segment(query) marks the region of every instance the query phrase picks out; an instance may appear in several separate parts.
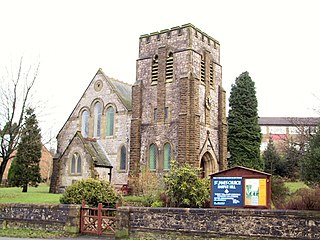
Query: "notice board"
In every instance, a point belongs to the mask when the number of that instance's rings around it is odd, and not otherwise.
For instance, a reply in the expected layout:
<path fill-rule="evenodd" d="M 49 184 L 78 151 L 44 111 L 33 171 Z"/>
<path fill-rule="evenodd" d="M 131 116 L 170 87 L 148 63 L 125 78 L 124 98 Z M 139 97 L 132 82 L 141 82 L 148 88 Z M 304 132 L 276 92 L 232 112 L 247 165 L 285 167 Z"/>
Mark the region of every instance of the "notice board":
<path fill-rule="evenodd" d="M 271 208 L 271 174 L 266 173 L 251 169 L 239 166 L 232 168 L 210 175 L 211 179 L 211 197 L 210 206 L 224 208 L 228 207 L 245 208 Z"/>

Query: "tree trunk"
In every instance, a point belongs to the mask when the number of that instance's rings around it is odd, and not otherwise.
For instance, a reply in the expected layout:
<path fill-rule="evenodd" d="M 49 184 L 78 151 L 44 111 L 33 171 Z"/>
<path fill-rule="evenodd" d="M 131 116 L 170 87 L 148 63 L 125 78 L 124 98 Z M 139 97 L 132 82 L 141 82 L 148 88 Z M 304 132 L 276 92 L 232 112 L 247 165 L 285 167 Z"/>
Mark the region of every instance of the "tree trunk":
<path fill-rule="evenodd" d="M 24 184 L 23 187 L 22 193 L 23 192 L 27 192 L 28 186 L 28 184 Z"/>
<path fill-rule="evenodd" d="M 0 184 L 2 183 L 4 171 L 5 171 L 7 164 L 9 160 L 9 158 L 5 158 L 7 157 L 3 158 L 0 166 Z"/>

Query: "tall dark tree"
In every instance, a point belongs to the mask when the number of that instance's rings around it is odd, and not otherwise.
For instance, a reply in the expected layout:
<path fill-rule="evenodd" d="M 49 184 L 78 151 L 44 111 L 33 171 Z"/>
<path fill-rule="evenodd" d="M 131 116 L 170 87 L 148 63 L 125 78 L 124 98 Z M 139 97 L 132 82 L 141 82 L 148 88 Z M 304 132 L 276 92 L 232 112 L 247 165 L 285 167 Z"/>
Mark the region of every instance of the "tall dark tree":
<path fill-rule="evenodd" d="M 13 170 L 11 168 L 9 183 L 14 186 L 21 187 L 23 188 L 22 192 L 27 192 L 28 185 L 37 186 L 41 181 L 40 169 L 39 165 L 41 156 L 41 150 L 42 146 L 40 129 L 38 126 L 38 122 L 32 108 L 28 108 L 26 111 L 24 126 L 22 130 L 21 139 L 18 146 Z"/>
<path fill-rule="evenodd" d="M 262 158 L 263 156 L 264 164 L 265 166 L 264 171 L 269 173 L 274 174 L 276 171 L 277 166 L 280 161 L 280 156 L 277 151 L 273 142 L 272 138 L 270 138 L 266 149 L 263 153 Z"/>
<path fill-rule="evenodd" d="M 302 163 L 302 167 L 301 176 L 304 182 L 310 185 L 320 185 L 320 124 L 316 133 L 312 138 L 311 138 L 308 149 L 303 162 Z"/>
<path fill-rule="evenodd" d="M 230 153 L 229 163 L 229 167 L 238 165 L 261 170 L 263 169 L 263 163 L 260 156 L 261 130 L 258 121 L 258 104 L 256 96 L 255 84 L 250 77 L 248 72 L 243 72 L 240 76 L 236 78 L 235 82 L 232 86 L 229 101 L 228 128 L 228 149 Z"/>

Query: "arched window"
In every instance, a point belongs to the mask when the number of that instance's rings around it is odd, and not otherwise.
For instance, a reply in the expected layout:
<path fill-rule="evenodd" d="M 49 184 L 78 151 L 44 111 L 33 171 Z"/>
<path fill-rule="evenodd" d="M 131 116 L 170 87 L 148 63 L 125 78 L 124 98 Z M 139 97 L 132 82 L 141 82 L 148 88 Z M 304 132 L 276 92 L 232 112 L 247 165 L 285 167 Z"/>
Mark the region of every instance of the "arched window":
<path fill-rule="evenodd" d="M 81 123 L 81 130 L 82 136 L 86 138 L 88 137 L 89 129 L 89 114 L 87 110 L 85 110 L 82 112 Z"/>
<path fill-rule="evenodd" d="M 81 173 L 81 159 L 80 154 L 76 152 L 76 153 L 73 154 L 71 161 L 71 172 L 70 170 L 71 175 L 80 175 Z"/>
<path fill-rule="evenodd" d="M 94 137 L 100 137 L 101 129 L 101 118 L 102 110 L 102 106 L 100 102 L 96 102 L 94 106 Z"/>
<path fill-rule="evenodd" d="M 155 144 L 151 144 L 150 146 L 149 153 L 149 166 L 150 170 L 156 170 L 157 156 L 157 148 Z"/>
<path fill-rule="evenodd" d="M 166 143 L 164 146 L 164 170 L 169 170 L 170 168 L 170 162 L 172 159 L 172 154 L 171 145 L 170 143 Z"/>
<path fill-rule="evenodd" d="M 121 171 L 125 171 L 126 170 L 127 160 L 126 147 L 124 146 L 122 146 L 120 152 L 120 169 Z"/>
<path fill-rule="evenodd" d="M 106 134 L 107 136 L 111 136 L 113 135 L 114 127 L 114 108 L 112 107 L 108 107 L 106 112 L 107 120 L 107 127 Z"/>

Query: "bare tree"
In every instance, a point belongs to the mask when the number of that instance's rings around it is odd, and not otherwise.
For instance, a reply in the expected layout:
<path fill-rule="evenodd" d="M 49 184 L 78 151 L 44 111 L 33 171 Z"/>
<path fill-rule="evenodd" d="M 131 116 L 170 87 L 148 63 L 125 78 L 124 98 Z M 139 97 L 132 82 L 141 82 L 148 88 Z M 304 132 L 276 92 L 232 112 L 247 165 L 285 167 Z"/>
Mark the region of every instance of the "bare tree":
<path fill-rule="evenodd" d="M 31 96 L 31 91 L 37 78 L 39 69 L 39 63 L 35 66 L 29 66 L 25 69 L 23 66 L 23 57 L 21 57 L 16 71 L 6 69 L 6 76 L 2 77 L 2 82 L 0 86 L 0 159 L 1 162 L 0 167 L 0 184 L 2 181 L 4 172 L 6 168 L 7 164 L 10 159 L 16 157 L 14 156 L 20 137 L 26 108 L 28 107 Z"/>

